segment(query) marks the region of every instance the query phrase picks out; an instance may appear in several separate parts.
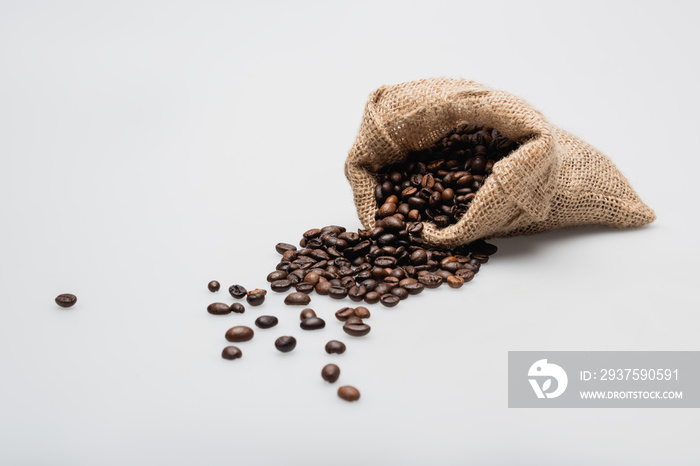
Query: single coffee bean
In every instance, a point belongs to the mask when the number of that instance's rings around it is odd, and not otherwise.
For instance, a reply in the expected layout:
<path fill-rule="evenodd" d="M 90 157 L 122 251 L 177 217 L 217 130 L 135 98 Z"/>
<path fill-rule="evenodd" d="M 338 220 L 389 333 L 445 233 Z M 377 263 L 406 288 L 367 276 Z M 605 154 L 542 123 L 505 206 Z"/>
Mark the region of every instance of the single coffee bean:
<path fill-rule="evenodd" d="M 346 297 L 348 292 L 348 291 L 345 287 L 341 286 L 333 286 L 329 289 L 328 294 L 331 298 L 338 299 L 342 299 Z"/>
<path fill-rule="evenodd" d="M 323 379 L 328 382 L 333 383 L 337 381 L 340 375 L 340 370 L 338 366 L 334 364 L 327 364 L 322 370 L 321 374 Z"/>
<path fill-rule="evenodd" d="M 278 318 L 274 316 L 264 315 L 259 317 L 255 321 L 255 325 L 262 329 L 266 329 L 274 327 L 278 324 Z"/>
<path fill-rule="evenodd" d="M 371 328 L 369 325 L 363 323 L 347 322 L 343 325 L 343 329 L 348 335 L 355 336 L 362 336 L 366 335 L 370 332 Z M 398 298 L 396 298 L 396 299 L 398 303 Z"/>
<path fill-rule="evenodd" d="M 348 295 L 352 301 L 354 301 L 358 302 L 362 300 L 367 292 L 367 291 L 365 287 L 361 285 L 359 286 L 355 285 L 348 290 Z"/>
<path fill-rule="evenodd" d="M 475 274 L 473 270 L 467 269 L 459 269 L 454 275 L 463 279 L 465 283 L 470 281 L 474 278 Z"/>
<path fill-rule="evenodd" d="M 484 264 L 488 262 L 489 258 L 489 256 L 484 254 L 474 254 L 475 253 L 471 254 L 471 256 L 472 259 L 476 260 L 482 264 Z"/>
<path fill-rule="evenodd" d="M 392 289 L 390 293 L 396 296 L 401 300 L 408 298 L 409 294 L 408 290 L 405 289 L 405 288 L 397 287 L 393 289 Z"/>
<path fill-rule="evenodd" d="M 338 396 L 342 399 L 346 401 L 351 402 L 359 400 L 360 396 L 359 390 L 352 386 L 343 386 L 338 389 Z"/>
<path fill-rule="evenodd" d="M 442 277 L 436 275 L 430 274 L 426 274 L 419 276 L 418 281 L 426 287 L 429 288 L 436 288 L 440 286 L 443 282 Z"/>
<path fill-rule="evenodd" d="M 363 322 L 363 320 L 355 315 L 353 315 L 349 317 L 346 322 L 348 324 L 362 324 Z"/>
<path fill-rule="evenodd" d="M 382 304 L 387 307 L 392 307 L 396 306 L 399 302 L 400 300 L 399 296 L 389 293 L 385 294 L 383 294 L 380 299 L 381 304 Z"/>
<path fill-rule="evenodd" d="M 315 290 L 319 295 L 328 295 L 329 289 L 333 286 L 330 282 L 326 281 L 321 281 L 316 285 Z"/>
<path fill-rule="evenodd" d="M 254 335 L 254 331 L 250 327 L 244 326 L 236 326 L 231 328 L 226 332 L 225 336 L 228 341 L 233 342 L 243 342 L 248 341 L 252 339 Z"/>
<path fill-rule="evenodd" d="M 340 309 L 335 313 L 336 318 L 340 321 L 346 321 L 351 317 L 355 315 L 354 309 L 349 307 L 345 307 Z"/>
<path fill-rule="evenodd" d="M 334 340 L 330 340 L 325 346 L 325 351 L 329 354 L 343 354 L 346 350 L 346 345 L 340 341 Z"/>
<path fill-rule="evenodd" d="M 277 338 L 275 342 L 275 347 L 281 352 L 286 353 L 291 351 L 295 348 L 297 343 L 295 338 L 291 336 L 282 336 Z"/>
<path fill-rule="evenodd" d="M 229 360 L 232 360 L 237 359 L 242 357 L 242 352 L 238 347 L 234 346 L 228 346 L 223 349 L 222 354 L 222 358 Z"/>
<path fill-rule="evenodd" d="M 448 286 L 452 288 L 459 288 L 463 286 L 464 282 L 465 282 L 463 278 L 458 276 L 451 276 L 446 279 Z"/>
<path fill-rule="evenodd" d="M 236 313 L 241 314 L 245 312 L 245 308 L 241 303 L 235 302 L 237 303 L 233 303 L 230 307 L 230 311 Z"/>
<path fill-rule="evenodd" d="M 280 254 L 284 254 L 287 251 L 296 251 L 297 249 L 296 247 L 290 244 L 286 243 L 278 243 L 275 247 L 276 251 Z"/>
<path fill-rule="evenodd" d="M 215 281 L 210 281 L 208 284 L 208 290 L 211 292 L 218 292 L 220 288 L 220 284 L 219 282 L 214 280 Z"/>
<path fill-rule="evenodd" d="M 419 282 L 415 282 L 417 283 L 412 283 L 402 286 L 403 289 L 407 290 L 410 296 L 411 295 L 416 295 L 421 293 L 424 289 L 424 285 Z"/>
<path fill-rule="evenodd" d="M 303 320 L 307 318 L 314 317 L 316 317 L 316 314 L 314 310 L 309 308 L 306 308 L 301 311 L 300 315 L 300 319 Z"/>
<path fill-rule="evenodd" d="M 253 306 L 258 306 L 262 304 L 265 300 L 266 290 L 260 289 L 255 289 L 247 293 L 246 301 Z"/>
<path fill-rule="evenodd" d="M 240 299 L 246 297 L 247 293 L 247 289 L 240 285 L 233 285 L 229 287 L 229 292 L 231 296 L 237 299 Z"/>
<path fill-rule="evenodd" d="M 305 330 L 314 330 L 321 329 L 325 327 L 325 321 L 318 317 L 309 317 L 304 319 L 300 323 L 300 327 Z"/>
<path fill-rule="evenodd" d="M 292 286 L 292 281 L 288 279 L 280 279 L 282 280 L 278 280 L 271 282 L 270 286 L 273 291 L 278 292 L 285 292 L 289 290 Z"/>
<path fill-rule="evenodd" d="M 380 294 L 375 291 L 371 291 L 366 294 L 364 299 L 366 303 L 370 304 L 374 304 L 380 301 Z"/>
<path fill-rule="evenodd" d="M 208 313 L 215 315 L 224 315 L 228 314 L 232 312 L 231 306 L 227 304 L 219 302 L 217 302 L 209 305 L 207 308 Z"/>
<path fill-rule="evenodd" d="M 271 283 L 280 280 L 286 279 L 288 275 L 286 272 L 277 270 L 272 272 L 267 276 L 267 281 Z"/>
<path fill-rule="evenodd" d="M 288 305 L 308 305 L 311 300 L 307 293 L 299 292 L 294 292 L 285 297 L 284 303 Z"/>
<path fill-rule="evenodd" d="M 314 285 L 304 282 L 302 282 L 295 285 L 295 287 L 296 291 L 299 292 L 307 294 L 311 293 L 314 289 Z"/>
<path fill-rule="evenodd" d="M 77 297 L 72 294 L 59 294 L 55 299 L 56 304 L 64 308 L 68 308 L 74 305 L 77 301 Z"/>
<path fill-rule="evenodd" d="M 359 318 L 362 319 L 370 318 L 371 314 L 369 310 L 365 307 L 363 306 L 359 306 L 354 309 L 354 315 Z"/>

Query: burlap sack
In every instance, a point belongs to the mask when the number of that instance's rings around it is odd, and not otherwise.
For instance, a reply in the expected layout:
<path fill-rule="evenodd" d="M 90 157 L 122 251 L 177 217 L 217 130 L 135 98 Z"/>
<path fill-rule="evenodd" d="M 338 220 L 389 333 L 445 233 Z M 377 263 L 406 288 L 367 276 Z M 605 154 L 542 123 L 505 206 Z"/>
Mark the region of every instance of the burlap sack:
<path fill-rule="evenodd" d="M 505 136 L 521 143 L 520 147 L 494 165 L 493 172 L 478 191 L 467 212 L 458 223 L 439 230 L 433 223 L 424 222 L 423 241 L 436 246 L 451 247 L 481 238 L 524 235 L 562 228 L 593 224 L 623 228 L 642 225 L 655 220 L 655 213 L 642 202 L 625 178 L 607 157 L 586 143 L 549 123 L 542 114 L 520 99 L 508 93 L 492 89 L 472 81 L 444 78 L 431 78 L 389 86 L 382 86 L 369 96 L 358 134 L 345 163 L 345 174 L 351 185 L 359 218 L 365 228 L 373 228 L 377 206 L 374 197 L 375 175 L 381 167 L 404 160 L 409 152 L 424 149 L 462 123 L 478 123 L 496 128 Z"/>

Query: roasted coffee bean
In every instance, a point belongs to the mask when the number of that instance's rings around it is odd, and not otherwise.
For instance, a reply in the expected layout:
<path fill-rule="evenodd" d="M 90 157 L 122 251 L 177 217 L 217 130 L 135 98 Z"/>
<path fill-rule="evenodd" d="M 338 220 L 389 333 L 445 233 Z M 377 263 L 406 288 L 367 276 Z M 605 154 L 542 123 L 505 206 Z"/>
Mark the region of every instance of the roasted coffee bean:
<path fill-rule="evenodd" d="M 379 267 L 386 268 L 392 268 L 396 266 L 397 262 L 396 258 L 389 256 L 381 256 L 374 260 L 374 265 Z"/>
<path fill-rule="evenodd" d="M 230 307 L 231 312 L 241 314 L 245 312 L 245 308 L 241 303 L 235 302 L 237 303 L 233 303 Z"/>
<path fill-rule="evenodd" d="M 226 339 L 231 342 L 243 342 L 248 341 L 252 339 L 254 335 L 254 331 L 250 327 L 244 326 L 234 326 L 227 331 L 225 335 Z"/>
<path fill-rule="evenodd" d="M 340 341 L 334 340 L 330 340 L 325 346 L 325 351 L 329 354 L 343 354 L 346 350 L 346 345 Z"/>
<path fill-rule="evenodd" d="M 307 293 L 299 292 L 290 293 L 285 299 L 284 303 L 288 305 L 308 305 L 311 300 Z"/>
<path fill-rule="evenodd" d="M 443 281 L 446 281 L 448 278 L 453 276 L 453 273 L 446 270 L 439 270 L 435 272 L 435 275 L 437 275 L 443 278 Z"/>
<path fill-rule="evenodd" d="M 72 294 L 59 294 L 55 299 L 56 304 L 64 308 L 68 308 L 74 305 L 77 301 L 77 297 Z"/>
<path fill-rule="evenodd" d="M 472 280 L 473 279 L 475 274 L 472 270 L 466 269 L 459 269 L 454 275 L 460 278 L 461 278 L 465 281 L 463 282 L 468 282 Z"/>
<path fill-rule="evenodd" d="M 328 295 L 329 289 L 333 286 L 330 282 L 326 281 L 321 281 L 316 285 L 315 290 L 319 295 Z"/>
<path fill-rule="evenodd" d="M 322 370 L 321 374 L 323 379 L 324 380 L 330 383 L 333 383 L 337 381 L 340 375 L 340 370 L 338 366 L 334 364 L 327 364 Z"/>
<path fill-rule="evenodd" d="M 354 309 L 354 315 L 359 318 L 362 319 L 370 318 L 371 314 L 369 310 L 365 307 L 363 306 L 359 306 Z"/>
<path fill-rule="evenodd" d="M 471 258 L 474 260 L 476 260 L 482 264 L 484 264 L 488 262 L 489 258 L 489 256 L 484 254 L 471 254 Z"/>
<path fill-rule="evenodd" d="M 382 304 L 387 307 L 392 307 L 396 306 L 399 302 L 400 300 L 399 296 L 389 293 L 385 294 L 383 294 L 380 299 L 381 304 Z"/>
<path fill-rule="evenodd" d="M 408 298 L 409 294 L 408 290 L 405 289 L 405 288 L 397 287 L 393 289 L 392 289 L 390 293 L 396 296 L 401 300 Z"/>
<path fill-rule="evenodd" d="M 302 282 L 295 285 L 295 288 L 297 292 L 308 294 L 312 292 L 314 289 L 314 285 L 311 284 L 306 282 Z"/>
<path fill-rule="evenodd" d="M 321 329 L 325 327 L 325 321 L 318 317 L 307 317 L 300 322 L 300 327 L 305 330 L 312 330 Z"/>
<path fill-rule="evenodd" d="M 282 280 L 277 280 L 272 282 L 270 285 L 271 289 L 276 292 L 285 292 L 289 290 L 292 286 L 293 284 L 291 280 L 287 279 L 280 279 Z"/>
<path fill-rule="evenodd" d="M 350 324 L 362 324 L 363 322 L 363 320 L 355 315 L 353 315 L 349 317 L 345 323 Z"/>
<path fill-rule="evenodd" d="M 240 285 L 233 285 L 229 287 L 229 292 L 231 296 L 237 299 L 240 299 L 246 297 L 247 293 L 247 289 Z"/>
<path fill-rule="evenodd" d="M 215 281 L 210 281 L 208 284 L 208 290 L 211 292 L 215 292 L 219 291 L 220 287 L 220 283 L 219 282 L 214 280 Z"/>
<path fill-rule="evenodd" d="M 275 342 L 275 347 L 281 352 L 286 353 L 291 351 L 295 348 L 297 343 L 295 338 L 291 336 L 282 336 L 277 338 Z"/>
<path fill-rule="evenodd" d="M 223 349 L 222 354 L 222 358 L 229 360 L 232 360 L 237 359 L 242 357 L 242 352 L 238 347 L 234 346 L 228 346 Z"/>
<path fill-rule="evenodd" d="M 278 318 L 274 316 L 264 315 L 259 317 L 255 321 L 255 325 L 262 329 L 266 329 L 274 327 L 278 324 Z"/>
<path fill-rule="evenodd" d="M 375 291 L 371 291 L 366 294 L 364 298 L 365 302 L 369 304 L 374 304 L 380 301 L 380 294 Z"/>
<path fill-rule="evenodd" d="M 354 301 L 358 302 L 362 300 L 367 292 L 366 288 L 364 286 L 360 285 L 361 286 L 355 286 L 351 287 L 348 291 L 348 295 L 352 301 Z"/>
<path fill-rule="evenodd" d="M 362 336 L 366 335 L 370 332 L 371 328 L 369 325 L 362 323 L 347 322 L 343 325 L 343 329 L 348 335 L 355 336 Z M 396 299 L 398 303 L 398 298 L 396 298 Z"/>
<path fill-rule="evenodd" d="M 310 272 L 306 274 L 303 281 L 314 286 L 319 282 L 320 278 L 321 278 L 319 274 L 311 271 Z"/>
<path fill-rule="evenodd" d="M 246 301 L 253 306 L 258 306 L 262 304 L 265 300 L 266 290 L 260 289 L 255 289 L 247 293 Z"/>
<path fill-rule="evenodd" d="M 217 302 L 209 305 L 207 308 L 208 313 L 215 315 L 224 315 L 228 314 L 232 312 L 231 306 L 221 302 Z"/>
<path fill-rule="evenodd" d="M 314 310 L 309 308 L 306 308 L 301 311 L 300 315 L 300 319 L 303 320 L 312 317 L 316 317 L 316 314 Z"/>
<path fill-rule="evenodd" d="M 427 252 L 423 249 L 419 249 L 410 254 L 409 261 L 414 265 L 422 265 L 426 263 L 428 259 Z"/>
<path fill-rule="evenodd" d="M 351 402 L 356 401 L 360 399 L 360 394 L 359 390 L 352 386 L 343 386 L 338 389 L 338 396 L 342 399 L 346 401 Z"/>
<path fill-rule="evenodd" d="M 353 308 L 347 307 L 346 307 L 339 309 L 335 314 L 336 318 L 340 321 L 346 321 L 351 317 L 355 315 L 355 312 Z"/>
<path fill-rule="evenodd" d="M 267 276 L 267 281 L 271 283 L 280 280 L 286 279 L 288 275 L 286 272 L 277 270 L 272 272 Z"/>
<path fill-rule="evenodd" d="M 462 287 L 465 281 L 462 277 L 456 276 L 452 276 L 447 278 L 447 283 L 449 287 L 454 288 L 458 288 Z"/>
<path fill-rule="evenodd" d="M 278 243 L 275 247 L 276 251 L 280 254 L 284 254 L 287 251 L 296 251 L 297 249 L 296 247 L 290 244 L 286 243 Z"/>
<path fill-rule="evenodd" d="M 345 287 L 341 286 L 333 286 L 329 289 L 328 294 L 331 298 L 338 299 L 342 299 L 346 297 L 348 293 L 348 291 Z"/>
<path fill-rule="evenodd" d="M 432 274 L 423 274 L 417 280 L 427 288 L 436 288 L 440 286 L 443 282 L 442 277 Z"/>

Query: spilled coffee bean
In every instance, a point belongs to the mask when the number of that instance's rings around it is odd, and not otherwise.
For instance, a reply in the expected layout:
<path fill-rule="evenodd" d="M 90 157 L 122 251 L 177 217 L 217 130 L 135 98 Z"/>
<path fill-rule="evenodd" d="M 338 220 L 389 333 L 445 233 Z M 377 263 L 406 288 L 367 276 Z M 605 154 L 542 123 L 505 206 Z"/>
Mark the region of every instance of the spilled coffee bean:
<path fill-rule="evenodd" d="M 254 331 L 250 328 L 246 326 L 236 326 L 231 328 L 226 332 L 225 337 L 228 341 L 233 342 L 243 342 L 248 341 L 252 339 L 254 335 Z"/>
<path fill-rule="evenodd" d="M 231 296 L 237 299 L 241 299 L 245 297 L 246 297 L 247 291 L 243 286 L 239 285 L 233 285 L 229 287 L 229 292 Z"/>
<path fill-rule="evenodd" d="M 262 289 L 255 289 L 248 292 L 246 297 L 246 301 L 253 306 L 259 306 L 264 302 L 267 291 Z"/>
<path fill-rule="evenodd" d="M 330 340 L 325 346 L 325 351 L 329 354 L 343 354 L 346 350 L 346 345 L 340 341 L 334 340 Z"/>
<path fill-rule="evenodd" d="M 237 359 L 242 357 L 242 352 L 238 347 L 234 346 L 228 346 L 223 349 L 222 354 L 222 358 L 226 359 L 231 360 Z"/>
<path fill-rule="evenodd" d="M 284 303 L 288 305 L 305 305 L 309 304 L 311 300 L 307 293 L 298 292 L 294 292 L 285 297 Z"/>
<path fill-rule="evenodd" d="M 231 306 L 220 302 L 210 304 L 207 308 L 207 310 L 210 314 L 217 315 L 224 315 L 228 314 L 232 312 Z"/>
<path fill-rule="evenodd" d="M 210 281 L 208 284 L 208 290 L 211 292 L 218 292 L 220 288 L 220 283 L 217 281 Z"/>
<path fill-rule="evenodd" d="M 255 325 L 259 328 L 264 329 L 268 329 L 273 327 L 278 324 L 278 318 L 274 316 L 265 315 L 258 317 L 255 321 Z"/>
<path fill-rule="evenodd" d="M 77 301 L 77 297 L 72 294 L 60 294 L 55 299 L 56 304 L 64 308 L 68 308 L 74 305 Z"/>
<path fill-rule="evenodd" d="M 337 381 L 340 375 L 340 370 L 338 366 L 334 364 L 328 364 L 323 367 L 321 374 L 323 379 L 324 380 L 330 383 L 333 383 Z"/>
<path fill-rule="evenodd" d="M 292 351 L 296 346 L 297 343 L 295 338 L 291 336 L 283 336 L 278 338 L 275 342 L 275 346 L 279 351 L 284 353 Z"/>
<path fill-rule="evenodd" d="M 325 321 L 318 317 L 307 317 L 300 322 L 300 327 L 305 330 L 314 330 L 321 329 L 325 327 Z"/>
<path fill-rule="evenodd" d="M 350 402 L 359 400 L 360 396 L 359 390 L 352 386 L 343 386 L 338 389 L 337 393 L 340 398 L 346 401 Z"/>

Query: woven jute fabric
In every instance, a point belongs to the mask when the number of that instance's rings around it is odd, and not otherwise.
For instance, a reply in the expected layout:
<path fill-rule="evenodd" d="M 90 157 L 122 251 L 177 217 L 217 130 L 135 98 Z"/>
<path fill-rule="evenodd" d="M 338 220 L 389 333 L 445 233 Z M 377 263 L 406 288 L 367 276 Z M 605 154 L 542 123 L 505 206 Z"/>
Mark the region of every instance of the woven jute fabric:
<path fill-rule="evenodd" d="M 527 235 L 562 228 L 596 224 L 619 228 L 639 226 L 654 221 L 655 213 L 645 205 L 610 159 L 580 139 L 550 124 L 540 112 L 518 97 L 468 80 L 444 78 L 433 78 L 380 87 L 369 96 L 359 131 L 345 163 L 345 174 L 351 185 L 359 218 L 365 228 L 374 228 L 377 206 L 374 196 L 377 174 L 384 166 L 403 161 L 409 152 L 425 149 L 461 124 L 474 123 L 494 127 L 505 136 L 519 142 L 521 146 L 493 165 L 493 171 L 478 191 L 467 212 L 456 224 L 440 229 L 430 222 L 424 222 L 423 241 L 434 246 L 452 247 L 481 238 Z"/>

